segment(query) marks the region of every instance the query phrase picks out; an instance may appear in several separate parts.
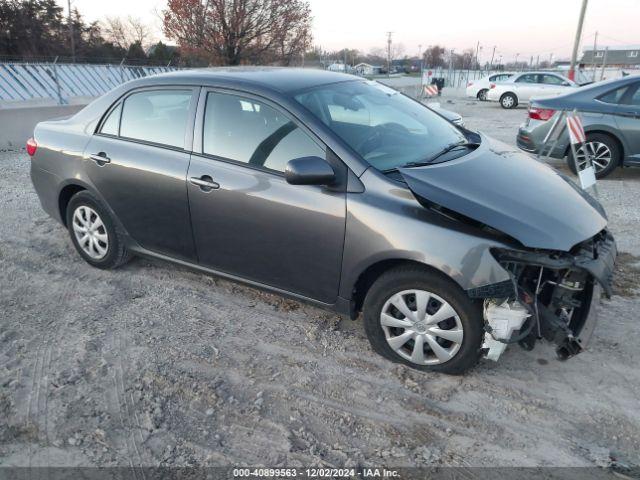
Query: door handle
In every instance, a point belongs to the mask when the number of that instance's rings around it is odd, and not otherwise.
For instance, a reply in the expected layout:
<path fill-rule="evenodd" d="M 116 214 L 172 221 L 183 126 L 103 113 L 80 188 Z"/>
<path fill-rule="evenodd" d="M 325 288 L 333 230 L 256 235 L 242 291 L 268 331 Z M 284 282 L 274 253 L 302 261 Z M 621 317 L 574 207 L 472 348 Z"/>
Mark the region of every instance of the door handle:
<path fill-rule="evenodd" d="M 214 181 L 209 175 L 204 175 L 200 177 L 190 177 L 189 181 L 194 185 L 199 186 L 202 191 L 208 192 L 214 189 L 219 189 L 220 185 Z"/>
<path fill-rule="evenodd" d="M 90 155 L 90 158 L 94 161 L 99 165 L 101 166 L 107 163 L 111 163 L 111 159 L 107 156 L 105 152 L 98 152 L 100 153 Z"/>

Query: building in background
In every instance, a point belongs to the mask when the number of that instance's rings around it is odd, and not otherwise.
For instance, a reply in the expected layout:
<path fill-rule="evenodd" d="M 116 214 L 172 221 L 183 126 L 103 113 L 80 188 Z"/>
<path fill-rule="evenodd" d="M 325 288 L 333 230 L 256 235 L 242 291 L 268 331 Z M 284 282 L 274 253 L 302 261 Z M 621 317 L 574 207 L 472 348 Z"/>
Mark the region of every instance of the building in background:
<path fill-rule="evenodd" d="M 607 67 L 613 67 L 631 69 L 636 69 L 640 68 L 640 45 L 631 45 L 627 46 L 598 46 L 594 52 L 593 46 L 584 48 L 582 57 L 579 62 L 582 67 L 597 66 L 601 66 L 604 62 Z"/>
<path fill-rule="evenodd" d="M 360 63 L 354 66 L 355 71 L 358 75 L 362 75 L 366 76 L 371 75 L 377 75 L 382 73 L 383 67 L 371 65 L 367 63 Z"/>

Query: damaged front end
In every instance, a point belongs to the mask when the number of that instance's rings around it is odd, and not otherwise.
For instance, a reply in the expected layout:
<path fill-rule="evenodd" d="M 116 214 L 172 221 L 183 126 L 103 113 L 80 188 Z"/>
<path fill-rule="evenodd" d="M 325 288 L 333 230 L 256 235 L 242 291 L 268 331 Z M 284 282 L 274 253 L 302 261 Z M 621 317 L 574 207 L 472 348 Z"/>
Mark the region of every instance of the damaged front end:
<path fill-rule="evenodd" d="M 604 230 L 592 238 L 575 246 L 570 252 L 534 250 L 493 249 L 492 254 L 510 275 L 511 281 L 469 293 L 477 298 L 484 298 L 485 340 L 483 346 L 487 358 L 497 360 L 508 344 L 517 343 L 528 351 L 534 347 L 536 340 L 544 338 L 557 344 L 556 352 L 560 359 L 566 359 L 579 353 L 586 348 L 597 320 L 596 308 L 602 291 L 609 297 L 612 292 L 612 278 L 616 253 L 616 246 L 612 234 Z"/>

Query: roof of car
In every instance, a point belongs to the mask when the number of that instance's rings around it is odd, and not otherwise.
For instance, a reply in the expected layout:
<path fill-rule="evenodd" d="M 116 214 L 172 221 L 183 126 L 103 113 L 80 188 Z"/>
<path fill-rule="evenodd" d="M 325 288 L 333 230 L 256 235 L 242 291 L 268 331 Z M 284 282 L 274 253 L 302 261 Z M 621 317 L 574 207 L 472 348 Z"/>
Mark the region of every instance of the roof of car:
<path fill-rule="evenodd" d="M 151 83 L 163 83 L 168 79 L 187 83 L 216 84 L 228 84 L 245 83 L 282 92 L 290 92 L 332 83 L 357 80 L 362 78 L 347 74 L 314 69 L 275 67 L 226 67 L 222 68 L 213 68 L 186 70 L 181 70 L 148 78 Z"/>

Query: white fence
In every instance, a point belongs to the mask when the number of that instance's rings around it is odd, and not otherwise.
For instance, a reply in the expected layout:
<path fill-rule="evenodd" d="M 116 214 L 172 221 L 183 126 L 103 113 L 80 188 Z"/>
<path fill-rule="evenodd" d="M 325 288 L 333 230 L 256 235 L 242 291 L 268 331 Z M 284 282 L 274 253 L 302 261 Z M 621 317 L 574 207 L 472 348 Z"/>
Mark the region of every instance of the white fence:
<path fill-rule="evenodd" d="M 17 102 L 38 99 L 52 99 L 61 105 L 67 104 L 70 98 L 79 97 L 97 97 L 127 81 L 170 71 L 178 69 L 173 67 L 132 66 L 77 64 L 34 63 L 0 63 L 0 100 L 11 102 Z"/>

